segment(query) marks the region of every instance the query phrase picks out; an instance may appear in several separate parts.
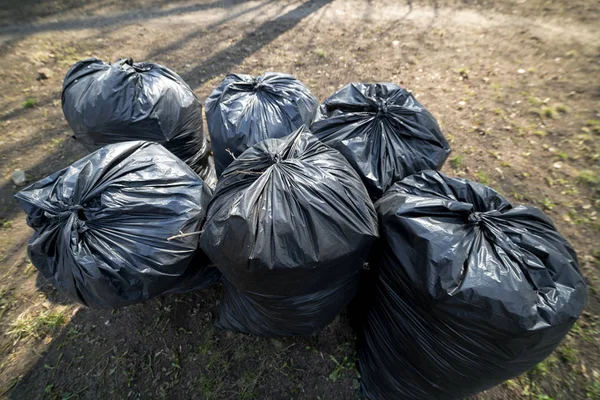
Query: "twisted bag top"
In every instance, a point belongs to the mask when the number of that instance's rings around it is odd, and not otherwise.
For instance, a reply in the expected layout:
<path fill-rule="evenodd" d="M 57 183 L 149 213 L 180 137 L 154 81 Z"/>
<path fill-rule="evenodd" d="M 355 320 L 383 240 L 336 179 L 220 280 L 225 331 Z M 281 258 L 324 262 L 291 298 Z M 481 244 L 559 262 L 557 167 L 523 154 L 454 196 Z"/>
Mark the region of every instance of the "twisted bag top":
<path fill-rule="evenodd" d="M 77 139 L 92 151 L 106 144 L 135 140 L 153 141 L 162 144 L 198 172 L 206 169 L 210 150 L 202 129 L 202 106 L 194 93 L 181 77 L 169 69 L 158 64 L 144 63 L 135 63 L 130 59 L 124 59 L 112 64 L 91 58 L 76 63 L 68 72 L 63 82 L 62 103 L 63 112 Z M 204 171 L 203 178 L 208 178 L 208 171 Z"/>
<path fill-rule="evenodd" d="M 206 100 L 205 106 L 207 122 L 214 154 L 217 173 L 218 177 L 233 160 L 227 149 L 236 157 L 252 146 L 266 139 L 286 136 L 304 124 L 309 126 L 314 116 L 318 102 L 305 85 L 292 76 L 280 73 L 268 72 L 258 77 L 241 74 L 229 74 Z"/>
<path fill-rule="evenodd" d="M 188 269 L 188 265 L 197 248 L 198 237 L 193 235 L 172 240 L 166 239 L 181 232 L 199 231 L 212 193 L 194 171 L 159 144 L 143 142 L 125 142 L 106 146 L 74 163 L 70 166 L 24 189 L 16 195 L 19 204 L 26 211 L 28 224 L 36 231 L 28 246 L 28 252 L 32 262 L 51 283 L 74 299 L 90 307 L 109 308 L 124 306 L 147 299 L 174 288 Z"/>
<path fill-rule="evenodd" d="M 395 182 L 413 173 L 428 169 L 440 169 L 450 153 L 450 148 L 435 119 L 409 92 L 391 83 L 378 83 L 374 84 L 350 83 L 328 98 L 318 109 L 311 131 L 323 142 L 341 152 L 360 175 L 372 198 L 377 200 Z"/>
<path fill-rule="evenodd" d="M 243 290 L 270 295 L 294 296 L 313 292 L 336 285 L 353 274 L 358 274 L 373 242 L 378 235 L 376 214 L 367 193 L 359 178 L 339 152 L 318 141 L 304 126 L 283 139 L 268 139 L 248 149 L 225 170 L 217 186 L 200 241 L 201 247 L 231 283 Z"/>
<path fill-rule="evenodd" d="M 382 245 L 378 264 L 380 272 L 374 303 L 365 326 L 365 343 L 361 351 L 361 373 L 365 390 L 374 399 L 461 399 L 525 372 L 549 355 L 556 347 L 581 313 L 586 303 L 586 287 L 578 268 L 577 257 L 571 246 L 556 230 L 549 218 L 536 207 L 514 206 L 492 189 L 478 183 L 448 177 L 436 171 L 427 171 L 410 176 L 395 184 L 375 205 L 379 216 Z"/>

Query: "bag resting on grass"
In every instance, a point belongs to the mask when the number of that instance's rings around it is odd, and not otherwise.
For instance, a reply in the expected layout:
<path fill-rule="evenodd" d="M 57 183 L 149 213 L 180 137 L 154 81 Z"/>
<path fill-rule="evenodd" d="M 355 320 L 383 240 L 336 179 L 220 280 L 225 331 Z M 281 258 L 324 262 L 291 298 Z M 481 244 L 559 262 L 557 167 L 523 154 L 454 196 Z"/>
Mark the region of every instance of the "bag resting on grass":
<path fill-rule="evenodd" d="M 373 206 L 360 179 L 340 153 L 317 140 L 304 126 L 282 139 L 268 139 L 248 149 L 226 169 L 217 185 L 200 241 L 201 248 L 224 274 L 226 284 L 217 322 L 222 328 L 268 336 L 293 335 L 310 335 L 327 325 L 352 298 L 358 286 L 360 273 L 371 246 L 377 237 L 377 222 Z"/>
<path fill-rule="evenodd" d="M 381 248 L 374 252 L 374 266 L 379 272 L 371 307 L 368 312 L 358 350 L 362 387 L 368 398 L 376 399 L 463 399 L 523 373 L 547 357 L 558 345 L 581 313 L 586 303 L 586 286 L 579 272 L 576 254 L 571 246 L 556 230 L 549 218 L 536 207 L 514 206 L 495 191 L 481 184 L 461 179 L 453 179 L 435 171 L 425 171 L 408 177 L 394 185 L 375 205 L 380 219 Z"/>
<path fill-rule="evenodd" d="M 211 189 L 188 166 L 159 144 L 138 141 L 108 145 L 74 163 L 70 166 L 24 189 L 15 196 L 27 215 L 27 223 L 36 230 L 27 247 L 32 264 L 59 290 L 78 302 L 92 308 L 115 308 L 137 303 L 166 292 L 179 292 L 202 288 L 218 281 L 221 275 L 215 267 L 209 267 L 205 256 L 198 254 L 198 234 L 168 239 L 181 233 L 198 232 L 204 220 L 208 203 L 212 195 Z"/>
<path fill-rule="evenodd" d="M 64 115 L 76 137 L 89 151 L 93 151 L 104 145 L 127 141 L 141 140 L 159 143 L 185 162 L 198 173 L 208 186 L 213 187 L 217 184 L 213 160 L 210 156 L 210 147 L 203 132 L 202 106 L 195 94 L 179 75 L 167 68 L 160 65 L 145 62 L 135 63 L 130 59 L 124 59 L 112 64 L 106 63 L 98 59 L 90 58 L 74 64 L 65 76 L 62 94 L 62 107 Z"/>

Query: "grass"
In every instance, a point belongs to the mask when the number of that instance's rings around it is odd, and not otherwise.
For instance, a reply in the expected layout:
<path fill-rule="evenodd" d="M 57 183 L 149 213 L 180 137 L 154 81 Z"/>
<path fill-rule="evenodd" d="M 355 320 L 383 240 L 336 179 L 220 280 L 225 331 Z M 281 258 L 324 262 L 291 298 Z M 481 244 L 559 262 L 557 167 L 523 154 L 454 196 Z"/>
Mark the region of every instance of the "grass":
<path fill-rule="evenodd" d="M 491 150 L 487 152 L 490 154 L 490 155 L 498 160 L 502 159 L 501 158 L 501 156 L 500 152 Z"/>
<path fill-rule="evenodd" d="M 7 229 L 7 230 L 11 228 L 13 222 L 10 220 L 4 219 L 0 219 L 0 228 L 3 229 Z"/>
<path fill-rule="evenodd" d="M 489 185 L 491 180 L 488 174 L 481 170 L 478 170 L 476 173 L 476 177 L 479 183 L 486 185 Z"/>
<path fill-rule="evenodd" d="M 556 112 L 554 108 L 549 106 L 545 106 L 541 108 L 541 112 L 542 116 L 553 119 L 557 116 Z"/>
<path fill-rule="evenodd" d="M 201 373 L 199 377 L 199 388 L 204 398 L 208 400 L 217 399 L 221 398 L 221 395 L 224 388 L 224 381 L 210 377 L 203 373 Z"/>
<path fill-rule="evenodd" d="M 256 398 L 258 395 L 254 390 L 260 376 L 259 374 L 253 372 L 245 371 L 242 376 L 237 382 L 239 390 L 238 393 L 238 399 L 243 400 L 248 400 Z"/>
<path fill-rule="evenodd" d="M 542 202 L 542 205 L 544 209 L 548 211 L 552 210 L 555 206 L 555 205 L 550 199 L 546 197 Z"/>
<path fill-rule="evenodd" d="M 569 107 L 563 104 L 557 104 L 554 106 L 554 110 L 559 113 L 568 113 L 570 109 Z"/>
<path fill-rule="evenodd" d="M 0 320 L 1 320 L 5 313 L 10 307 L 14 299 L 12 291 L 14 290 L 11 288 L 3 288 L 1 289 L 0 290 Z"/>
<path fill-rule="evenodd" d="M 598 178 L 595 172 L 591 170 L 583 170 L 579 172 L 578 176 L 578 180 L 581 182 L 591 185 L 598 183 Z"/>
<path fill-rule="evenodd" d="M 532 114 L 534 114 L 541 118 L 553 119 L 557 118 L 559 114 L 563 114 L 568 112 L 569 108 L 566 106 L 561 104 L 557 104 L 559 105 L 549 106 L 545 105 L 537 108 L 533 108 L 530 110 Z"/>
<path fill-rule="evenodd" d="M 586 122 L 587 128 L 585 128 L 589 130 L 593 133 L 596 134 L 600 134 L 600 120 L 595 119 L 591 119 Z"/>
<path fill-rule="evenodd" d="M 344 377 L 347 371 L 355 370 L 355 361 L 351 358 L 347 356 L 344 357 L 341 362 L 336 359 L 333 355 L 330 355 L 330 359 L 335 365 L 334 369 L 330 373 L 327 379 L 332 382 L 335 382 Z"/>
<path fill-rule="evenodd" d="M 11 326 L 12 330 L 8 331 L 9 335 L 16 337 L 16 341 L 29 338 L 31 337 L 40 338 L 51 332 L 56 330 L 66 323 L 66 318 L 63 312 L 46 310 L 40 313 L 36 316 L 27 313 L 21 314 Z"/>
<path fill-rule="evenodd" d="M 324 50 L 318 49 L 319 50 L 315 50 L 315 54 L 320 58 L 325 58 L 326 56 L 326 52 Z"/>
<path fill-rule="evenodd" d="M 23 102 L 22 107 L 25 108 L 32 108 L 38 105 L 39 101 L 35 98 L 31 97 L 29 97 Z"/>
<path fill-rule="evenodd" d="M 574 58 L 579 56 L 579 52 L 576 50 L 570 50 L 565 53 L 566 58 L 567 57 Z"/>
<path fill-rule="evenodd" d="M 536 365 L 531 371 L 534 374 L 542 377 L 548 374 L 548 373 L 552 368 L 552 367 L 556 365 L 560 362 L 559 361 L 558 357 L 554 354 L 552 354 L 546 359 Z"/>
<path fill-rule="evenodd" d="M 560 359 L 572 365 L 575 365 L 579 363 L 578 350 L 574 346 L 576 344 L 574 339 L 569 334 L 563 342 L 557 349 L 555 353 Z"/>
<path fill-rule="evenodd" d="M 35 273 L 36 269 L 33 265 L 28 259 L 26 262 L 26 265 L 24 269 L 24 273 L 27 277 L 31 276 Z"/>
<path fill-rule="evenodd" d="M 600 399 L 600 382 L 598 381 L 594 381 L 587 386 L 586 390 L 586 394 L 588 398 L 595 399 Z"/>
<path fill-rule="evenodd" d="M 458 154 L 458 155 L 450 160 L 451 167 L 454 169 L 457 169 L 461 167 L 462 165 L 463 160 L 464 156 L 463 154 Z"/>

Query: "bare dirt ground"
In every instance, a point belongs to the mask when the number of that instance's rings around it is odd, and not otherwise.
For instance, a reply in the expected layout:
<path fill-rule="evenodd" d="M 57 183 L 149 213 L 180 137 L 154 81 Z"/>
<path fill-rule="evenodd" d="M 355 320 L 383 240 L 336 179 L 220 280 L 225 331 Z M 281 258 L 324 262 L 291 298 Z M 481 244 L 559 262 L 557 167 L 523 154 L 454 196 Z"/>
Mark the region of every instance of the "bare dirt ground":
<path fill-rule="evenodd" d="M 212 324 L 220 289 L 160 298 L 117 311 L 93 311 L 72 304 L 46 284 L 28 260 L 24 249 L 31 232 L 12 198 L 17 189 L 9 178 L 14 169 L 25 170 L 31 183 L 79 159 L 86 152 L 71 136 L 59 105 L 62 78 L 72 63 L 89 55 L 110 61 L 125 57 L 161 63 L 179 72 L 203 99 L 229 71 L 260 74 L 266 71 L 288 72 L 305 82 L 321 101 L 350 81 L 392 81 L 412 90 L 437 118 L 454 149 L 444 172 L 477 180 L 497 188 L 514 202 L 532 204 L 544 209 L 577 250 L 590 293 L 587 310 L 555 354 L 528 373 L 480 395 L 478 399 L 600 399 L 600 191 L 600 2 L 579 0 L 565 1 L 522 0 L 488 1 L 461 0 L 399 1 L 334 0 L 286 1 L 181 1 L 139 0 L 120 3 L 112 0 L 0 1 L 0 310 L 0 397 L 19 399 L 174 398 L 215 399 L 355 399 L 358 377 L 354 364 L 354 336 L 344 315 L 315 337 L 271 340 L 219 331 Z M 39 68 L 48 68 L 48 79 L 37 80 Z"/>

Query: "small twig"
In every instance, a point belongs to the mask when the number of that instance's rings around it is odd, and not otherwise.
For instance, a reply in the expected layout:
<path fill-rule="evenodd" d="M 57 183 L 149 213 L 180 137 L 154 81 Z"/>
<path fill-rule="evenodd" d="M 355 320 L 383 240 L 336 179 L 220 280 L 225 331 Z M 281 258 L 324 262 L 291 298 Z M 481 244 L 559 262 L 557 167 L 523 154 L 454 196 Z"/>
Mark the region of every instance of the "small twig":
<path fill-rule="evenodd" d="M 13 388 L 14 388 L 19 381 L 20 376 L 15 378 L 14 377 L 7 386 L 5 390 L 1 393 L 0 392 L 0 396 L 4 396 L 7 393 Z"/>
<path fill-rule="evenodd" d="M 263 173 L 264 172 L 248 171 L 236 171 L 226 174 L 222 175 L 227 177 L 238 174 L 251 175 L 262 175 Z"/>
<path fill-rule="evenodd" d="M 77 396 L 89 388 L 89 385 L 88 385 L 78 391 L 67 397 L 63 397 L 63 399 L 68 400 L 73 398 Z"/>
<path fill-rule="evenodd" d="M 54 377 L 56 374 L 58 366 L 59 365 L 61 360 L 63 356 L 63 352 L 61 352 L 55 365 L 52 369 L 53 369 L 53 373 L 52 376 Z"/>
<path fill-rule="evenodd" d="M 203 231 L 198 231 L 186 233 L 179 231 L 179 234 L 177 235 L 172 236 L 166 239 L 169 241 L 170 241 L 177 238 L 181 238 L 189 236 L 201 234 L 202 232 Z"/>
<path fill-rule="evenodd" d="M 93 377 L 97 378 L 100 377 L 105 371 L 110 361 L 110 358 L 107 358 L 104 366 L 100 372 Z M 88 373 L 92 371 L 91 369 Z M 86 378 L 87 376 L 89 374 L 86 374 Z"/>
<path fill-rule="evenodd" d="M 236 160 L 236 158 L 234 154 L 233 154 L 229 148 L 226 148 L 225 151 L 230 154 L 231 157 L 235 160 Z"/>

